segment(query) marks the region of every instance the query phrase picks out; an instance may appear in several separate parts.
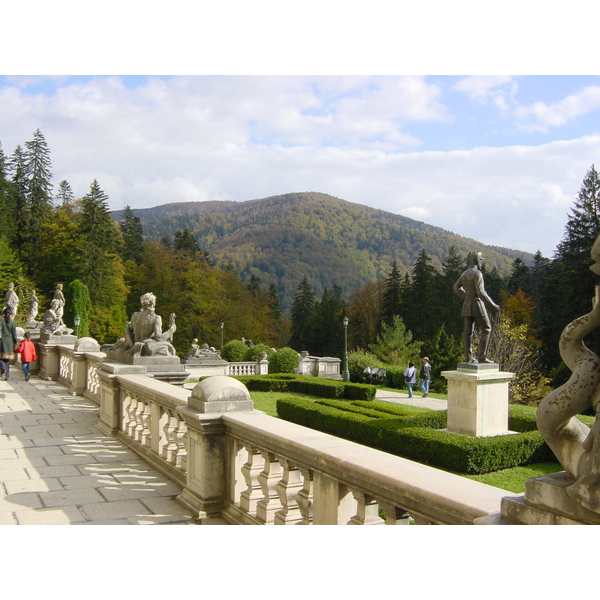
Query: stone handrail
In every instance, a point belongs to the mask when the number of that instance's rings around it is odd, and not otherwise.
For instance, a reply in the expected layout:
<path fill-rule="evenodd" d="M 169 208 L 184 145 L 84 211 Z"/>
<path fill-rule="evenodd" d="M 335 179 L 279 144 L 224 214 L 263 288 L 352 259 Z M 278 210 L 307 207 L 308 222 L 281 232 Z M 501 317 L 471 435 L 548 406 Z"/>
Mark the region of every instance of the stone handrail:
<path fill-rule="evenodd" d="M 228 377 L 212 377 L 198 384 L 192 392 L 139 375 L 113 375 L 100 370 L 101 402 L 101 431 L 118 438 L 158 469 L 183 487 L 179 500 L 202 517 L 221 517 L 234 524 L 445 524 L 472 524 L 476 519 L 499 513 L 502 498 L 515 494 L 275 418 L 253 409 L 250 398 L 227 400 L 232 388 L 237 394 L 244 386 Z M 207 387 L 212 385 L 216 401 L 198 401 Z M 380 517 L 380 507 L 386 519 Z"/>
<path fill-rule="evenodd" d="M 501 499 L 515 494 L 272 417 L 254 409 L 247 390 L 240 382 L 224 376 L 211 377 L 196 385 L 192 391 L 139 374 L 121 374 L 105 362 L 103 352 L 76 352 L 73 346 L 46 347 L 41 354 L 40 373 L 63 384 L 74 394 L 82 394 L 100 405 L 100 429 L 107 435 L 115 436 L 181 487 L 180 501 L 203 517 L 219 516 L 234 524 L 464 524 L 492 522 L 501 509 Z M 213 399 L 206 397 L 212 385 Z M 233 389 L 235 399 L 228 401 Z"/>

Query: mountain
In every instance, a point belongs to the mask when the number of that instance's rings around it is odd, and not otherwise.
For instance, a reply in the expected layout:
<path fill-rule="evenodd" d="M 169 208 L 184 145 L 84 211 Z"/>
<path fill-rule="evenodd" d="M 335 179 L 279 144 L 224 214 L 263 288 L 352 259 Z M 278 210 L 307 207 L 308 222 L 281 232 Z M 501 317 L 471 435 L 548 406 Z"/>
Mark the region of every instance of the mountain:
<path fill-rule="evenodd" d="M 201 249 L 207 251 L 217 266 L 233 268 L 247 283 L 252 275 L 259 276 L 263 289 L 275 282 L 278 289 L 283 310 L 290 308 L 298 286 L 305 275 L 319 297 L 324 289 L 337 284 L 347 294 L 371 281 L 388 276 L 395 258 L 403 272 L 411 272 L 415 261 L 423 248 L 431 258 L 433 266 L 441 272 L 443 259 L 452 244 L 465 256 L 471 251 L 482 251 L 488 269 L 496 267 L 503 276 L 509 273 L 514 260 L 518 257 L 530 264 L 533 258 L 532 254 L 483 244 L 431 225 L 385 211 L 350 202 L 322 193 L 293 193 L 241 202 L 215 201 L 173 203 L 133 211 L 143 224 L 146 241 L 158 241 L 164 238 L 173 241 L 175 232 L 186 228 L 193 233 Z M 111 213 L 118 221 L 121 217 L 121 210 Z"/>

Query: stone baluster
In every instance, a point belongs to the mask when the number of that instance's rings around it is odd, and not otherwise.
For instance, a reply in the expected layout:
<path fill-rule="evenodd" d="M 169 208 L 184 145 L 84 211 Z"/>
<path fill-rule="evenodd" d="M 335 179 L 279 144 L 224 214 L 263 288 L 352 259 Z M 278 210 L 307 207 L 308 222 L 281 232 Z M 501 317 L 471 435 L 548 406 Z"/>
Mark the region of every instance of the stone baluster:
<path fill-rule="evenodd" d="M 252 446 L 245 446 L 248 453 L 247 461 L 242 468 L 242 473 L 246 482 L 246 490 L 241 494 L 240 503 L 241 508 L 250 515 L 255 516 L 258 502 L 262 499 L 263 495 L 262 489 L 258 478 L 264 467 L 264 461 L 260 449 Z"/>
<path fill-rule="evenodd" d="M 257 478 L 260 483 L 263 497 L 257 504 L 257 517 L 266 524 L 273 524 L 275 513 L 282 508 L 282 507 L 276 487 L 281 479 L 283 470 L 277 458 L 273 453 L 266 451 L 261 451 L 264 462 L 263 469 Z"/>
<path fill-rule="evenodd" d="M 129 437 L 133 439 L 136 427 L 136 420 L 135 416 L 136 412 L 137 399 L 133 396 L 127 395 L 124 399 L 124 408 L 123 417 L 125 422 L 123 423 L 122 428 L 123 432 Z"/>
<path fill-rule="evenodd" d="M 176 414 L 169 409 L 165 409 L 163 417 L 165 423 L 163 427 L 164 442 L 161 453 L 162 457 L 170 464 L 174 464 L 176 455 L 178 449 L 175 434 L 177 427 L 178 418 Z"/>
<path fill-rule="evenodd" d="M 301 474 L 302 480 L 302 487 L 298 493 L 297 498 L 298 505 L 302 518 L 297 524 L 308 525 L 313 524 L 313 502 L 314 484 L 313 479 L 314 475 L 313 470 L 300 466 L 298 468 Z"/>
<path fill-rule="evenodd" d="M 296 465 L 286 458 L 280 457 L 279 461 L 283 469 L 282 477 L 276 486 L 276 490 L 279 495 L 280 501 L 282 508 L 275 514 L 274 525 L 299 524 L 303 519 L 297 499 L 299 493 L 303 488 L 303 481 L 302 474 Z"/>
<path fill-rule="evenodd" d="M 151 447 L 151 409 L 150 404 L 146 402 L 142 402 L 143 408 L 140 417 L 141 424 L 140 441 L 141 444 L 146 447 Z"/>
<path fill-rule="evenodd" d="M 385 521 L 386 525 L 409 525 L 411 520 L 409 513 L 405 509 L 395 506 L 394 504 L 385 502 L 380 502 L 381 506 L 386 515 Z"/>
<path fill-rule="evenodd" d="M 348 521 L 347 525 L 381 525 L 385 524 L 385 521 L 379 517 L 379 506 L 378 502 L 374 497 L 359 490 L 352 490 L 353 496 L 357 504 L 357 513 Z"/>

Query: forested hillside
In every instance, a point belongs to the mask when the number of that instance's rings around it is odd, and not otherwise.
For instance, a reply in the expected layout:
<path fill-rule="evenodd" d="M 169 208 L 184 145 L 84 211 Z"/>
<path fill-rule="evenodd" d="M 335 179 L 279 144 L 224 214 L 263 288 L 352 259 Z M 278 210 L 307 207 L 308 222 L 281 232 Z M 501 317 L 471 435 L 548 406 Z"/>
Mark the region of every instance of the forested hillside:
<path fill-rule="evenodd" d="M 345 201 L 326 194 L 310 192 L 289 194 L 242 202 L 219 201 L 176 203 L 145 209 L 135 209 L 134 214 L 141 220 L 147 241 L 158 241 L 164 238 L 173 243 L 176 231 L 188 229 L 202 250 L 207 252 L 216 266 L 232 269 L 248 283 L 252 276 L 260 278 L 262 286 L 276 285 L 284 311 L 290 308 L 299 284 L 306 275 L 317 295 L 336 285 L 349 292 L 388 275 L 394 259 L 402 273 L 410 272 L 421 251 L 426 249 L 434 268 L 441 271 L 444 256 L 453 245 L 462 256 L 473 250 L 483 252 L 488 270 L 496 267 L 501 275 L 508 275 L 514 260 L 518 258 L 531 265 L 534 256 L 519 251 L 488 246 L 427 224 L 388 212 Z M 113 217 L 119 221 L 122 213 L 114 211 Z"/>

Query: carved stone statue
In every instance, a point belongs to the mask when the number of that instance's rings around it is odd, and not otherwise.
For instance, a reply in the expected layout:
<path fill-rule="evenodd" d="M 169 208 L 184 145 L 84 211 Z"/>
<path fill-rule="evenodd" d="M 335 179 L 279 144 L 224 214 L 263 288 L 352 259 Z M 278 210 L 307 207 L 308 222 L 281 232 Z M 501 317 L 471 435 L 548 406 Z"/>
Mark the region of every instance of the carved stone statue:
<path fill-rule="evenodd" d="M 16 318 L 19 302 L 18 296 L 14 290 L 14 284 L 9 282 L 7 292 L 5 296 L 5 308 L 9 308 L 13 316 L 13 319 Z"/>
<path fill-rule="evenodd" d="M 493 310 L 498 310 L 499 308 L 485 291 L 483 276 L 480 268 L 483 261 L 482 253 L 478 252 L 471 252 L 468 256 L 469 267 L 459 278 L 454 285 L 454 292 L 464 299 L 462 310 L 464 321 L 463 344 L 465 358 L 465 362 L 472 363 L 492 363 L 487 357 L 492 328 L 486 307 Z M 477 359 L 473 357 L 472 345 L 475 327 L 479 330 L 480 334 Z"/>
<path fill-rule="evenodd" d="M 56 288 L 54 295 L 54 299 L 56 299 L 59 303 L 59 307 L 57 311 L 59 317 L 62 325 L 64 326 L 63 318 L 64 310 L 65 303 L 66 303 L 64 295 L 62 291 L 63 285 L 59 283 Z"/>
<path fill-rule="evenodd" d="M 125 337 L 118 340 L 111 350 L 112 354 L 116 353 L 128 357 L 175 356 L 175 350 L 171 342 L 176 329 L 175 320 L 175 313 L 171 314 L 169 320 L 169 328 L 162 333 L 162 318 L 155 313 L 156 297 L 151 293 L 146 293 L 140 297 L 141 310 L 133 314 L 125 329 Z"/>
<path fill-rule="evenodd" d="M 37 316 L 39 304 L 38 299 L 35 293 L 35 290 L 32 289 L 30 299 L 30 308 L 28 322 L 32 323 L 35 322 Z"/>
<path fill-rule="evenodd" d="M 200 355 L 200 348 L 198 344 L 198 339 L 194 338 L 192 343 L 187 353 L 185 358 L 187 359 L 198 358 Z"/>
<path fill-rule="evenodd" d="M 596 286 L 592 310 L 587 314 L 575 320 L 565 327 L 560 337 L 559 348 L 561 357 L 572 373 L 567 383 L 550 393 L 540 404 L 537 411 L 537 420 L 538 430 L 552 450 L 565 470 L 574 480 L 573 484 L 566 488 L 567 494 L 585 508 L 600 514 L 600 420 L 598 414 L 600 399 L 600 357 L 587 348 L 583 341 L 586 336 L 600 325 L 600 286 Z M 596 414 L 596 419 L 591 429 L 579 421 L 575 416 L 589 407 L 593 407 Z M 592 248 L 592 259 L 596 262 L 590 267 L 593 272 L 600 275 L 600 235 Z"/>
<path fill-rule="evenodd" d="M 40 332 L 47 335 L 67 335 L 71 334 L 73 330 L 66 327 L 59 315 L 60 301 L 54 298 L 51 302 L 50 307 L 45 314 Z"/>

